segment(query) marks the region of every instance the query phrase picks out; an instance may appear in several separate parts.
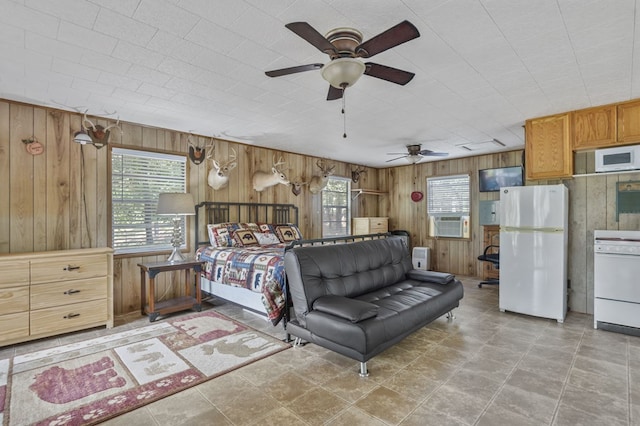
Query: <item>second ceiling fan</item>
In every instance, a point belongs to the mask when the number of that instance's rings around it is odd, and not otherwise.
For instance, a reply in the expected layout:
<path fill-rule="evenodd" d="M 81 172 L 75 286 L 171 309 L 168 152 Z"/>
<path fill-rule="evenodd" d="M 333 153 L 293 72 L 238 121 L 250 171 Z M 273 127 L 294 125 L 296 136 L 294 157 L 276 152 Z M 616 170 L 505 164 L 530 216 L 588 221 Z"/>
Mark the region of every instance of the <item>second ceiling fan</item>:
<path fill-rule="evenodd" d="M 406 20 L 366 41 L 362 42 L 363 34 L 352 28 L 337 28 L 329 31 L 325 37 L 306 22 L 295 22 L 284 25 L 290 30 L 330 57 L 331 61 L 326 64 L 316 63 L 268 71 L 264 74 L 270 77 L 277 77 L 302 72 L 320 69 L 324 79 L 330 83 L 327 100 L 342 99 L 344 90 L 355 83 L 363 74 L 405 86 L 414 77 L 414 73 L 371 62 L 363 62 L 359 58 L 368 58 L 420 36 L 416 27 Z"/>

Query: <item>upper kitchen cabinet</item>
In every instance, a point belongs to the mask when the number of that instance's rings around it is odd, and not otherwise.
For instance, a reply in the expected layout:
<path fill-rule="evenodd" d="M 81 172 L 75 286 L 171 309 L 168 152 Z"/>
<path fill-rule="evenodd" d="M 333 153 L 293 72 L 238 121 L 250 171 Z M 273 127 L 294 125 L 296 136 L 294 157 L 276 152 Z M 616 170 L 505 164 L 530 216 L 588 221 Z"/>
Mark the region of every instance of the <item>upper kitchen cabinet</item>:
<path fill-rule="evenodd" d="M 629 102 L 617 104 L 617 139 L 619 143 L 624 144 L 640 142 L 640 100 L 637 100 Z"/>
<path fill-rule="evenodd" d="M 573 150 L 592 149 L 616 145 L 616 105 L 607 105 L 575 111 L 572 114 Z"/>
<path fill-rule="evenodd" d="M 570 135 L 570 114 L 566 113 L 526 120 L 525 125 L 525 167 L 527 180 L 567 178 L 573 175 L 573 156 Z"/>

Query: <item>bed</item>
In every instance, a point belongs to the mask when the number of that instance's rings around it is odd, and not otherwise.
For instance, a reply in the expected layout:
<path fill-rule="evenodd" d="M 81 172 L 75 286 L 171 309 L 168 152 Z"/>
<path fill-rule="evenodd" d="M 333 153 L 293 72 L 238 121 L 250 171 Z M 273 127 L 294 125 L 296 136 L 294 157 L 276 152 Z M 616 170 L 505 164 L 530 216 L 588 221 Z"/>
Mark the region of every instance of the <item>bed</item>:
<path fill-rule="evenodd" d="M 298 208 L 291 204 L 248 203 L 234 202 L 207 202 L 196 204 L 196 237 L 195 241 L 196 257 L 205 262 L 200 278 L 201 290 L 208 296 L 213 296 L 233 303 L 262 316 L 276 326 L 285 317 L 287 296 L 286 279 L 284 271 L 284 250 L 290 242 L 302 239 L 298 226 Z"/>

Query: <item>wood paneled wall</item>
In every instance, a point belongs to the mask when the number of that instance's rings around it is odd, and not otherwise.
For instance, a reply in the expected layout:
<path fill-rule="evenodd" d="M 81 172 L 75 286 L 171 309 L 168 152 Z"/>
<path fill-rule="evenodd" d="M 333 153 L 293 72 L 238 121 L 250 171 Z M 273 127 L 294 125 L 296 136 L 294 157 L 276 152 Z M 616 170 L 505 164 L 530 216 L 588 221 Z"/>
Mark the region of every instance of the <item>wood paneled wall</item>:
<path fill-rule="evenodd" d="M 429 247 L 431 254 L 431 266 L 433 270 L 450 272 L 457 275 L 474 276 L 482 276 L 482 264 L 477 259 L 484 249 L 483 244 L 483 228 L 479 225 L 478 208 L 480 200 L 499 200 L 499 192 L 479 193 L 478 188 L 478 170 L 488 168 L 522 165 L 522 150 L 496 154 L 422 163 L 379 170 L 380 186 L 390 194 L 380 197 L 380 212 L 387 212 L 390 219 L 390 229 L 401 229 L 410 232 L 412 246 Z M 451 175 L 470 174 L 471 212 L 470 222 L 471 230 L 469 239 L 433 238 L 428 236 L 428 224 L 426 194 L 426 177 Z M 413 202 L 410 197 L 412 191 L 422 191 L 426 196 L 419 202 Z"/>
<path fill-rule="evenodd" d="M 478 219 L 479 200 L 499 200 L 499 192 L 483 193 L 478 192 L 478 169 L 521 165 L 522 151 L 513 151 L 504 153 L 425 163 L 379 170 L 379 178 L 381 189 L 388 191 L 389 195 L 380 197 L 380 211 L 390 217 L 390 229 L 403 229 L 410 232 L 412 245 L 430 247 L 433 270 L 450 272 L 459 275 L 482 276 L 482 262 L 477 261 L 477 257 L 483 250 L 483 231 Z M 620 214 L 616 222 L 616 186 L 618 182 L 640 181 L 640 173 L 594 175 L 594 152 L 575 153 L 575 178 L 562 180 L 527 181 L 526 185 L 565 184 L 569 189 L 569 239 L 568 256 L 569 306 L 571 310 L 593 314 L 593 231 L 597 229 L 618 230 L 640 230 L 640 214 Z M 471 178 L 471 238 L 467 240 L 428 237 L 426 199 L 416 203 L 410 200 L 411 191 L 426 191 L 426 177 L 468 173 Z"/>
<path fill-rule="evenodd" d="M 82 146 L 72 141 L 73 134 L 80 129 L 81 118 L 79 114 L 9 101 L 0 100 L 0 253 L 18 253 L 96 247 L 105 247 L 109 244 L 110 228 L 109 162 L 110 147 L 98 149 L 92 146 Z M 189 162 L 189 191 L 197 202 L 208 200 L 277 203 L 291 203 L 299 207 L 301 229 L 305 237 L 318 239 L 321 235 L 321 217 L 320 194 L 313 195 L 306 189 L 297 197 L 292 194 L 290 188 L 280 185 L 257 192 L 252 189 L 251 176 L 255 170 L 270 170 L 274 156 L 284 158 L 288 178 L 299 176 L 308 181 L 313 174 L 320 174 L 316 164 L 317 158 L 220 140 L 216 144 L 216 157 L 225 159 L 232 148 L 237 152 L 238 166 L 232 171 L 228 187 L 215 192 L 205 183 L 211 162 L 196 165 Z M 188 134 L 129 123 L 122 123 L 122 135 L 116 129 L 111 132 L 111 145 L 183 154 L 188 152 Z M 116 315 L 138 312 L 140 303 L 140 273 L 137 263 L 165 260 L 169 253 L 163 253 L 152 256 L 116 257 L 114 263 L 114 307 Z M 176 273 L 158 275 L 158 292 L 163 298 L 172 297 L 183 286 L 170 283 L 182 275 Z M 378 203 L 360 196 L 353 206 L 353 215 L 379 216 Z M 35 136 L 45 146 L 44 154 L 33 156 L 27 152 L 22 141 Z M 377 170 L 369 168 L 355 187 L 377 188 Z M 350 177 L 352 165 L 335 161 L 335 176 Z M 210 139 L 204 136 L 191 136 L 192 141 L 202 146 Z M 105 125 L 114 122 L 92 116 L 93 123 Z M 194 220 L 188 219 L 188 236 L 194 235 Z M 192 236 L 188 246 L 192 248 Z"/>
<path fill-rule="evenodd" d="M 81 116 L 75 113 L 0 100 L 0 254 L 108 246 L 110 223 L 108 160 L 110 147 L 99 149 L 72 143 L 72 134 L 80 128 Z M 478 225 L 478 201 L 498 199 L 499 193 L 478 193 L 477 171 L 486 168 L 520 165 L 522 160 L 522 150 L 503 153 L 425 163 L 377 170 L 369 168 L 355 187 L 385 191 L 386 195 L 359 195 L 353 205 L 353 216 L 389 216 L 391 230 L 405 230 L 410 233 L 412 245 L 431 247 L 433 269 L 468 276 L 482 276 L 482 265 L 477 259 L 483 248 L 482 227 Z M 526 182 L 530 184 L 566 183 L 570 191 L 569 251 L 570 309 L 580 312 L 593 313 L 593 230 L 598 229 L 640 229 L 640 214 L 622 214 L 616 222 L 616 184 L 620 181 L 639 181 L 640 173 L 593 175 L 593 152 L 584 152 L 575 155 L 575 173 L 587 175 L 565 180 Z M 251 175 L 256 169 L 270 170 L 273 155 L 284 157 L 290 178 L 300 175 L 306 180 L 318 172 L 316 158 L 226 141 L 217 141 L 216 155 L 225 159 L 232 147 L 238 155 L 238 167 L 232 171 L 229 187 L 215 192 L 205 183 L 210 164 L 195 165 L 189 162 L 189 190 L 197 202 L 209 200 L 292 203 L 300 208 L 300 227 L 306 238 L 321 237 L 320 195 L 312 195 L 306 190 L 297 197 L 282 185 L 258 193 L 251 188 Z M 428 238 L 426 200 L 416 203 L 409 198 L 412 191 L 426 191 L 426 177 L 468 173 L 471 177 L 471 239 L 465 240 Z M 116 257 L 114 268 L 114 302 L 116 315 L 138 312 L 140 302 L 139 263 L 163 260 L 167 253 L 142 257 Z M 123 134 L 112 131 L 112 142 L 120 146 L 187 154 L 187 134 L 129 123 L 122 123 Z M 170 284 L 173 277 L 169 274 L 158 276 L 159 294 L 170 298 L 180 286 Z M 31 156 L 21 141 L 34 136 L 43 144 L 46 150 L 41 155 Z M 335 175 L 349 177 L 352 165 L 336 161 Z M 209 138 L 192 136 L 197 144 L 204 145 Z M 188 219 L 189 235 L 194 235 L 193 220 Z M 98 123 L 105 125 L 107 120 L 96 118 Z"/>

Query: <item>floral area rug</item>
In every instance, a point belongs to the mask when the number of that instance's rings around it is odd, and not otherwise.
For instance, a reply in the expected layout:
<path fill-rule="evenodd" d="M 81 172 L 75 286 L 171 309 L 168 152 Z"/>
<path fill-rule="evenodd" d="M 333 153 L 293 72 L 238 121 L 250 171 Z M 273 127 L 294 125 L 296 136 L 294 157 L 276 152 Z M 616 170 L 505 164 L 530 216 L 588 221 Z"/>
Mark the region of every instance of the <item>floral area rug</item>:
<path fill-rule="evenodd" d="M 152 324 L 139 328 L 67 345 L 17 356 L 11 359 L 0 360 L 0 422 L 5 425 L 80 425 L 95 424 L 190 387 L 290 347 L 286 343 L 256 331 L 215 312 L 208 311 Z"/>

